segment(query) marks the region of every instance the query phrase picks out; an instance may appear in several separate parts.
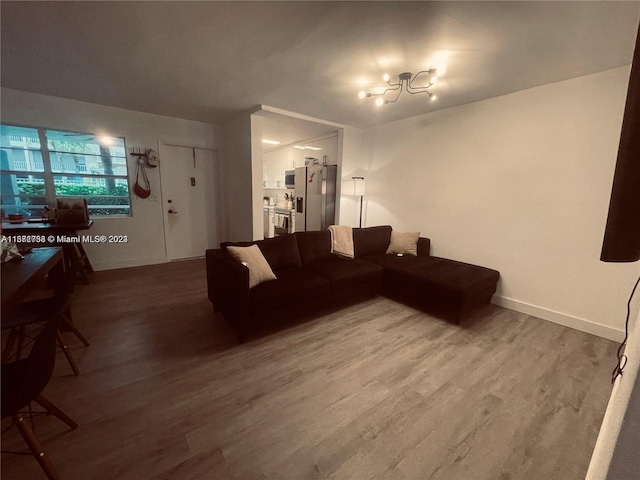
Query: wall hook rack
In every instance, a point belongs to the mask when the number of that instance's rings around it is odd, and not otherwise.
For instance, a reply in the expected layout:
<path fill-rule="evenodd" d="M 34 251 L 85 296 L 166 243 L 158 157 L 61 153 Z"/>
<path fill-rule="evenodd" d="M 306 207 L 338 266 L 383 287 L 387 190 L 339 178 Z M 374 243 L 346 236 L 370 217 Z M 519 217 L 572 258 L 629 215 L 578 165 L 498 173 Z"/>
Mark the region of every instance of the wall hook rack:
<path fill-rule="evenodd" d="M 137 158 L 140 164 L 146 164 L 149 168 L 154 168 L 158 166 L 159 158 L 157 153 L 155 150 L 135 147 L 130 148 L 130 155 Z"/>
<path fill-rule="evenodd" d="M 130 149 L 130 155 L 139 158 L 146 157 L 146 149 L 144 150 L 140 150 L 142 149 L 138 148 L 135 147 Z"/>

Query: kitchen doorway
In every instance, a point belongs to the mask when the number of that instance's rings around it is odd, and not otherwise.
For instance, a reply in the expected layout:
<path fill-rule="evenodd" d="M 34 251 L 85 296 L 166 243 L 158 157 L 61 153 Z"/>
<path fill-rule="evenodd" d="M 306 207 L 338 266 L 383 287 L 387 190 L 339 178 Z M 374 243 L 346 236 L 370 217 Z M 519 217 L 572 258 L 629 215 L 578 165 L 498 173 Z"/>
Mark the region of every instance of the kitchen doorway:
<path fill-rule="evenodd" d="M 215 209 L 214 169 L 218 151 L 191 147 L 160 145 L 160 169 L 166 255 L 168 260 L 177 260 L 204 256 L 207 248 L 216 248 L 217 240 Z"/>

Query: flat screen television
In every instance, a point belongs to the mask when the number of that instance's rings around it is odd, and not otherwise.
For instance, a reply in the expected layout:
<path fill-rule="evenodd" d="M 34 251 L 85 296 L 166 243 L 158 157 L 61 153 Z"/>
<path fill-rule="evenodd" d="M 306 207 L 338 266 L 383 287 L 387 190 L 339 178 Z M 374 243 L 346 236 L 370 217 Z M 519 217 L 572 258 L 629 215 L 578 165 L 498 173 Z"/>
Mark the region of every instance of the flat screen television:
<path fill-rule="evenodd" d="M 605 262 L 634 262 L 640 259 L 640 26 L 639 28 L 631 70 L 617 160 L 614 177 L 607 221 L 601 255 L 601 260 Z"/>

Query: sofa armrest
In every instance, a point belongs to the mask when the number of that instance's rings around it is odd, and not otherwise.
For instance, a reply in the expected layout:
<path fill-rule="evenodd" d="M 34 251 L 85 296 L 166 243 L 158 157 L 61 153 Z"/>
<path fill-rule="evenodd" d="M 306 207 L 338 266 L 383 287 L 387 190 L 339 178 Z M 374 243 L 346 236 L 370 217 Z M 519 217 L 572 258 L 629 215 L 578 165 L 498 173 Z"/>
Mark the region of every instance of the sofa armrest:
<path fill-rule="evenodd" d="M 419 237 L 417 247 L 417 255 L 420 256 L 430 256 L 430 239 L 425 237 Z"/>
<path fill-rule="evenodd" d="M 215 310 L 220 310 L 224 315 L 232 320 L 237 320 L 246 314 L 249 303 L 249 270 L 245 266 L 231 258 L 227 253 L 220 249 L 211 249 L 206 251 L 206 262 L 208 297 L 213 304 Z"/>

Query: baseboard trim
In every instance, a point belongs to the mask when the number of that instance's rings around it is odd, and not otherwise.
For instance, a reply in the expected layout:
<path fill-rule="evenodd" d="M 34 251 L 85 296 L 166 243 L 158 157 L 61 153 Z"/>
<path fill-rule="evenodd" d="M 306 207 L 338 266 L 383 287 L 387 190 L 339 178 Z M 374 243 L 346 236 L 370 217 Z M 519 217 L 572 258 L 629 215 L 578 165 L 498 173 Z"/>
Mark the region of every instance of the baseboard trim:
<path fill-rule="evenodd" d="M 510 298 L 499 296 L 494 296 L 491 303 L 522 313 L 530 315 L 581 331 L 621 343 L 624 338 L 624 331 L 592 322 L 588 320 L 547 309 Z"/>

